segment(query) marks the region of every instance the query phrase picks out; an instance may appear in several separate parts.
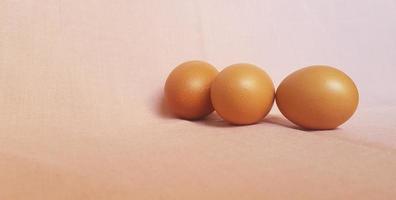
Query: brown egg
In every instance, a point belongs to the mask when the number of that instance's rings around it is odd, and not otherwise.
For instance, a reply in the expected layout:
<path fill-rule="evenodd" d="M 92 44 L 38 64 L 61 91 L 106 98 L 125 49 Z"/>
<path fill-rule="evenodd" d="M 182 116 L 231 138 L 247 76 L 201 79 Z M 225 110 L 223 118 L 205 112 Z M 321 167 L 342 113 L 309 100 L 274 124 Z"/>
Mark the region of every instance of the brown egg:
<path fill-rule="evenodd" d="M 300 126 L 307 129 L 316 129 L 320 130 L 329 129 L 334 129 L 348 120 L 353 114 L 357 107 L 359 99 L 358 91 L 353 81 L 343 72 L 335 68 L 327 66 L 311 66 L 299 70 L 286 77 L 278 87 L 276 95 L 276 102 L 281 112 L 287 119 Z"/>
<path fill-rule="evenodd" d="M 268 114 L 273 104 L 275 93 L 273 82 L 266 72 L 256 66 L 249 64 L 236 64 L 226 68 L 220 72 L 212 84 L 211 95 L 212 103 L 217 113 L 225 120 L 233 124 L 240 125 L 244 125 L 256 123 Z"/>
<path fill-rule="evenodd" d="M 181 64 L 178 66 L 171 72 L 166 81 L 164 90 L 166 102 L 172 112 L 180 118 L 192 120 L 202 118 L 213 112 L 213 109 L 210 98 L 210 87 L 212 82 L 218 73 L 217 69 L 208 63 L 201 61 L 190 61 Z"/>

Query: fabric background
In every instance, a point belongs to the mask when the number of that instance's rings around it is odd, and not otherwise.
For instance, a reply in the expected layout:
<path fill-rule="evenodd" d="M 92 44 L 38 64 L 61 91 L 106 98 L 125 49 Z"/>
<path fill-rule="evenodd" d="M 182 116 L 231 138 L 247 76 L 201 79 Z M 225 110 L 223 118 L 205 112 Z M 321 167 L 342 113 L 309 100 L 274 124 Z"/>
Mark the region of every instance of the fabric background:
<path fill-rule="evenodd" d="M 89 0 L 0 0 L 0 200 L 35 199 L 228 199 L 394 199 L 396 194 L 396 88 L 395 84 L 396 46 L 396 1 L 392 0 L 248 0 L 169 0 L 165 1 Z M 302 67 L 315 64 L 333 65 L 349 74 L 359 87 L 361 101 L 357 112 L 352 119 L 337 130 L 316 132 L 300 130 L 282 117 L 276 107 L 263 122 L 252 126 L 233 127 L 226 124 L 214 114 L 204 121 L 192 122 L 175 119 L 162 104 L 162 88 L 167 75 L 177 64 L 190 59 L 206 60 L 221 69 L 233 63 L 247 62 L 259 65 L 270 74 L 276 85 L 291 72 Z"/>

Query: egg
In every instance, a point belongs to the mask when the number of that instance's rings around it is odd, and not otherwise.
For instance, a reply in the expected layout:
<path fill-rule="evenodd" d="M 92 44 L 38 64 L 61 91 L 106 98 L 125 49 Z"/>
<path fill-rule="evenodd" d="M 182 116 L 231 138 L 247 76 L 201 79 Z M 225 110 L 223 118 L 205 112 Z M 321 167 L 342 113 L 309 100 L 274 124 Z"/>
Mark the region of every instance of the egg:
<path fill-rule="evenodd" d="M 173 113 L 177 116 L 184 119 L 193 120 L 202 118 L 213 112 L 213 107 L 210 98 L 210 87 L 212 82 L 218 73 L 218 70 L 210 64 L 203 61 L 190 61 L 181 64 L 174 69 L 169 75 L 165 83 L 164 92 L 166 104 Z"/>
<path fill-rule="evenodd" d="M 212 103 L 216 111 L 224 120 L 236 125 L 245 125 L 257 123 L 259 121 L 269 113 L 274 101 L 275 92 L 273 82 L 266 72 L 255 65 L 242 63 L 229 66 L 220 72 L 212 83 L 211 96 Z"/>
<path fill-rule="evenodd" d="M 285 78 L 278 87 L 276 94 L 276 102 L 279 109 L 284 116 L 292 122 L 304 128 L 320 130 L 333 129 L 339 126 L 348 120 L 354 113 L 357 108 L 359 100 L 359 95 L 358 90 L 351 78 L 341 71 L 335 68 L 328 66 L 310 66 L 296 71 Z"/>

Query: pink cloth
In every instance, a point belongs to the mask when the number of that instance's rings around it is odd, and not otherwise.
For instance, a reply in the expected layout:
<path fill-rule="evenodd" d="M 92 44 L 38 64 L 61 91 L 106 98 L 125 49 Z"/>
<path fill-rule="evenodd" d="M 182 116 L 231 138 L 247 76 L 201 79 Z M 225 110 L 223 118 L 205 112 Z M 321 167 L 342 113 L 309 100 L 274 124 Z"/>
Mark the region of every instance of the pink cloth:
<path fill-rule="evenodd" d="M 308 0 L 212 1 L 185 1 L 181 0 L 159 1 L 88 0 L 84 1 L 34 0 L 1 0 L 0 5 L 0 200 L 33 199 L 222 199 L 393 199 L 396 194 L 396 87 L 394 83 L 396 48 L 396 2 L 383 0 L 343 1 Z M 271 75 L 276 85 L 288 74 L 301 67 L 314 64 L 326 64 L 336 66 L 351 76 L 359 87 L 361 103 L 355 116 L 339 129 L 332 131 L 309 132 L 300 130 L 283 118 L 275 108 L 269 116 L 257 125 L 237 127 L 227 125 L 214 114 L 204 121 L 191 122 L 173 118 L 161 103 L 163 85 L 168 73 L 178 64 L 189 59 L 200 59 L 208 61 L 221 69 L 236 62 L 249 62 L 259 65 Z"/>

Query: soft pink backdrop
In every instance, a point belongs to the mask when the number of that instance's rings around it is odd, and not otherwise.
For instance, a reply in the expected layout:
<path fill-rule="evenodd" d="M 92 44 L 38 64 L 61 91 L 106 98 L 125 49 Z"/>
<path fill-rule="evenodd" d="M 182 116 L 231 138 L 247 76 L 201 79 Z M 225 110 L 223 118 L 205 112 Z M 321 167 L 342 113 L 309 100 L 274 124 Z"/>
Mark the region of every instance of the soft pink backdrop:
<path fill-rule="evenodd" d="M 395 69 L 396 61 L 396 2 L 392 0 L 330 1 L 322 0 L 190 1 L 177 0 L 165 1 L 87 0 L 83 1 L 49 0 L 1 0 L 0 5 L 0 199 L 261 199 L 392 199 L 396 194 L 396 103 Z M 249 62 L 259 65 L 270 74 L 276 85 L 288 74 L 301 67 L 314 64 L 324 64 L 336 66 L 351 76 L 359 87 L 361 103 L 355 116 L 340 129 L 334 131 L 308 132 L 300 130 L 285 120 L 275 108 L 268 118 L 257 125 L 241 127 L 230 127 L 213 114 L 207 121 L 193 122 L 174 119 L 161 104 L 163 84 L 169 72 L 176 65 L 189 59 L 202 59 L 214 64 L 220 69 L 237 62 Z"/>

